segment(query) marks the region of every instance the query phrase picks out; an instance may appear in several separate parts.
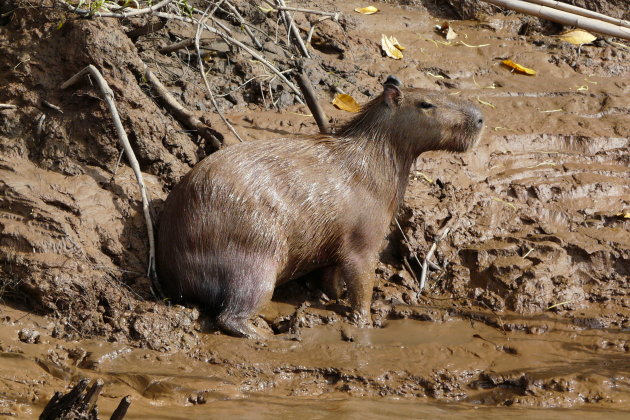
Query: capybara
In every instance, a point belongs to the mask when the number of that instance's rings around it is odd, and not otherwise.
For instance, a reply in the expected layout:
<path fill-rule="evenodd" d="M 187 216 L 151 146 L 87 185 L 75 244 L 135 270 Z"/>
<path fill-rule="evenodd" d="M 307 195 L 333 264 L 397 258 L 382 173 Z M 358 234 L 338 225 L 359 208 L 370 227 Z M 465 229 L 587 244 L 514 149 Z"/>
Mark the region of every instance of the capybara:
<path fill-rule="evenodd" d="M 165 292 L 174 300 L 199 304 L 201 310 L 214 316 L 219 327 L 230 334 L 252 337 L 260 335 L 250 321 L 261 305 L 269 301 L 276 286 L 317 269 L 322 269 L 324 282 L 345 282 L 348 298 L 353 310 L 351 317 L 361 324 L 369 321 L 375 265 L 380 246 L 407 185 L 411 165 L 421 153 L 430 150 L 466 151 L 477 143 L 483 126 L 481 111 L 470 103 L 439 92 L 422 89 L 403 89 L 397 77 L 388 76 L 380 95 L 363 107 L 362 111 L 334 135 L 300 136 L 276 140 L 263 140 L 241 143 L 221 150 L 203 159 L 180 181 L 167 198 L 159 222 L 157 241 L 157 264 L 159 280 Z"/>

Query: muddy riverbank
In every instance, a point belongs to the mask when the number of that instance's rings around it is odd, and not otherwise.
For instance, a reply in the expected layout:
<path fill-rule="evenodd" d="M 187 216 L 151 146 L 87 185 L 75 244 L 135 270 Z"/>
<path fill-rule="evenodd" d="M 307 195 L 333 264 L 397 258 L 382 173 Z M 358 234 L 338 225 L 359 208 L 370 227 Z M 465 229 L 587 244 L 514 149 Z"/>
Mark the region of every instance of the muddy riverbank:
<path fill-rule="evenodd" d="M 210 148 L 205 142 L 185 130 L 155 100 L 136 69 L 146 62 L 183 104 L 205 120 L 228 145 L 236 142 L 211 107 L 191 53 L 161 53 L 157 49 L 195 33 L 192 27 L 171 21 L 165 28 L 132 41 L 126 34 L 141 23 L 106 19 L 79 19 L 46 0 L 43 10 L 32 2 L 15 0 L 3 5 L 0 33 L 0 102 L 18 106 L 0 111 L 0 414 L 35 419 L 51 395 L 85 377 L 105 380 L 99 408 L 109 414 L 125 394 L 133 396 L 128 418 L 275 417 L 289 413 L 319 418 L 446 417 L 480 418 L 502 415 L 529 418 L 543 408 L 545 418 L 620 418 L 630 407 L 630 117 L 630 48 L 618 39 L 600 39 L 579 49 L 554 37 L 562 28 L 517 14 L 475 14 L 475 20 L 457 20 L 457 9 L 379 3 L 380 13 L 363 17 L 352 10 L 362 3 L 299 2 L 302 6 L 342 12 L 346 19 L 318 24 L 313 40 L 313 63 L 307 70 L 326 111 L 337 126 L 351 115 L 330 105 L 337 87 L 364 103 L 377 94 L 386 75 L 395 74 L 408 86 L 434 89 L 474 101 L 482 108 L 487 125 L 480 146 L 465 155 L 429 152 L 419 158 L 398 218 L 407 241 L 396 229 L 384 240 L 372 307 L 375 328 L 358 330 L 338 314 L 348 302 L 327 299 L 312 276 L 278 289 L 257 323 L 278 335 L 293 331 L 302 341 L 237 339 L 213 331 L 199 311 L 153 300 L 146 275 L 147 242 L 139 196 L 131 168 L 117 163 L 120 150 L 107 108 L 89 82 L 61 91 L 60 84 L 89 63 L 101 69 L 114 91 L 123 122 L 140 161 L 156 215 L 169 190 Z M 314 121 L 292 93 L 257 62 L 214 37 L 204 41 L 213 90 L 228 119 L 247 141 L 318 132 Z M 450 232 L 438 245 L 426 289 L 418 294 L 419 263 L 444 227 Z M 381 34 L 394 35 L 405 48 L 403 60 L 394 60 L 380 53 Z M 272 34 L 275 28 L 273 15 L 237 2 L 243 14 Z M 270 37 L 267 52 L 278 66 L 290 66 L 290 58 Z M 536 76 L 519 75 L 500 63 L 507 58 L 537 71 Z M 458 37 L 449 41 L 433 29 L 448 18 Z M 297 23 L 307 32 L 312 19 L 296 12 Z M 609 2 L 606 14 L 623 13 L 615 2 Z"/>

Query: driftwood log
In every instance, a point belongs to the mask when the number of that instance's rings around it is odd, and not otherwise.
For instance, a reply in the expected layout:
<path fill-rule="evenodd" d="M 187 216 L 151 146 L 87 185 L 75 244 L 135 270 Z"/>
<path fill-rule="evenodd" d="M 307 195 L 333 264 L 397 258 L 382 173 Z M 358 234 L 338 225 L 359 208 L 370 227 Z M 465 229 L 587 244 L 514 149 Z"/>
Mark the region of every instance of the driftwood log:
<path fill-rule="evenodd" d="M 96 402 L 103 388 L 104 383 L 101 379 L 97 379 L 88 390 L 87 386 L 89 383 L 89 379 L 82 379 L 65 395 L 60 392 L 56 392 L 45 407 L 39 418 L 41 420 L 55 420 L 59 419 L 70 420 L 98 420 L 98 410 Z M 130 404 L 130 397 L 126 396 L 121 401 L 119 405 L 110 418 L 110 420 L 119 420 L 123 419 Z"/>

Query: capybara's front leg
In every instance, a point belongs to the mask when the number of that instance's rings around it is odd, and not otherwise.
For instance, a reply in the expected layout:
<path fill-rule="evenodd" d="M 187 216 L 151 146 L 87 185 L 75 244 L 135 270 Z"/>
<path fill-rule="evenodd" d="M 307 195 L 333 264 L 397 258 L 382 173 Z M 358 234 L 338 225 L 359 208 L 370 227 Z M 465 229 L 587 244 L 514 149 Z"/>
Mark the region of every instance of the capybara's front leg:
<path fill-rule="evenodd" d="M 374 282 L 374 262 L 372 258 L 368 258 L 361 256 L 352 256 L 343 263 L 341 270 L 347 287 L 348 298 L 353 312 L 350 318 L 360 326 L 371 326 L 372 324 L 370 307 L 371 308 L 372 297 Z"/>

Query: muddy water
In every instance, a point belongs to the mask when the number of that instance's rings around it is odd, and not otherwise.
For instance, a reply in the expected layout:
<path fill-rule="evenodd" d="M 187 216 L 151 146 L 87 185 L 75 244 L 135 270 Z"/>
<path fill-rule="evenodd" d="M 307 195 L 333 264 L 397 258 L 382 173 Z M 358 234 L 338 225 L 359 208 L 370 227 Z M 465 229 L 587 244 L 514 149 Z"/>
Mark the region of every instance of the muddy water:
<path fill-rule="evenodd" d="M 53 392 L 82 377 L 102 378 L 106 385 L 99 404 L 102 413 L 110 413 L 122 396 L 131 395 L 134 402 L 127 418 L 213 418 L 236 417 L 268 419 L 284 416 L 306 416 L 314 418 L 360 418 L 409 417 L 444 418 L 456 415 L 465 418 L 491 418 L 498 414 L 526 418 L 540 412 L 532 407 L 557 408 L 543 415 L 547 418 L 566 418 L 576 416 L 623 418 L 622 414 L 612 409 L 627 408 L 630 402 L 630 359 L 627 355 L 629 331 L 611 328 L 589 329 L 555 316 L 507 317 L 501 321 L 511 325 L 522 325 L 527 331 L 503 331 L 472 320 L 445 314 L 443 323 L 411 320 L 388 321 L 381 329 L 358 329 L 345 325 L 327 325 L 303 330 L 301 342 L 280 340 L 256 342 L 209 334 L 194 359 L 180 353 L 158 353 L 100 341 L 65 342 L 51 338 L 47 319 L 3 306 L 0 345 L 2 412 L 13 413 L 21 418 L 36 418 L 44 402 Z M 589 401 L 597 402 L 598 409 L 565 409 Z M 33 344 L 21 341 L 31 330 L 40 334 Z M 490 408 L 511 401 L 522 408 Z M 432 396 L 441 403 L 421 397 Z"/>
<path fill-rule="evenodd" d="M 421 10 L 406 10 L 381 4 L 382 13 L 367 18 L 352 14 L 357 1 L 334 6 L 357 19 L 347 36 L 365 41 L 343 58 L 329 57 L 343 80 L 345 59 L 376 75 L 397 74 L 408 86 L 433 88 L 477 102 L 483 108 L 488 127 L 479 148 L 465 156 L 429 153 L 420 158 L 407 194 L 402 221 L 414 250 L 424 255 L 437 229 L 449 218 L 456 222 L 448 239 L 437 248 L 437 262 L 448 268 L 430 277 L 427 294 L 421 298 L 400 267 L 380 266 L 373 310 L 378 329 L 355 329 L 336 314 L 336 303 L 315 300 L 310 308 L 296 309 L 304 299 L 278 299 L 263 315 L 270 325 L 292 322 L 302 341 L 276 340 L 261 342 L 232 338 L 197 328 L 201 343 L 188 353 L 177 351 L 154 352 L 98 338 L 67 341 L 57 339 L 55 317 L 44 318 L 4 305 L 0 306 L 0 414 L 35 419 L 49 397 L 83 377 L 102 378 L 106 384 L 98 405 L 102 414 L 109 415 L 123 396 L 131 394 L 133 401 L 127 418 L 202 418 L 237 417 L 261 419 L 284 417 L 335 418 L 494 418 L 502 415 L 517 418 L 627 418 L 630 407 L 630 322 L 629 317 L 630 222 L 620 216 L 630 211 L 630 175 L 628 155 L 630 131 L 630 86 L 627 61 L 615 45 L 584 46 L 578 59 L 574 48 L 545 36 L 520 37 L 518 17 L 490 17 L 482 22 L 453 22 L 462 43 L 445 44 L 432 28 L 439 21 Z M 317 131 L 301 106 L 278 111 L 242 109 L 227 115 L 248 140 Z M 378 47 L 381 33 L 395 35 L 406 48 L 402 62 L 379 57 Z M 366 89 L 378 92 L 378 77 L 342 86 L 362 103 L 369 99 Z M 499 65 L 504 57 L 540 71 L 536 77 L 514 74 Z M 349 116 L 326 105 L 326 111 L 340 121 Z"/>

